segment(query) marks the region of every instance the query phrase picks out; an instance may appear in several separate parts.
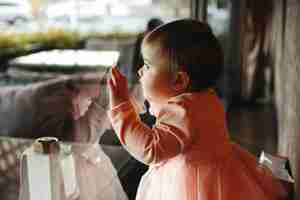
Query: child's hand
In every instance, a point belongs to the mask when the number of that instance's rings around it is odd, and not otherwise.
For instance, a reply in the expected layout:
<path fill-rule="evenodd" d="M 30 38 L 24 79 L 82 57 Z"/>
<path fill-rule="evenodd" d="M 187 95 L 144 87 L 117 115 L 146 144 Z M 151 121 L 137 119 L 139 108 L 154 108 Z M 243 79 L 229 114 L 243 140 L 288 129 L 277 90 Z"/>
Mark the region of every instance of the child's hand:
<path fill-rule="evenodd" d="M 129 96 L 128 83 L 127 79 L 124 75 L 120 73 L 120 71 L 114 67 L 113 67 L 111 71 L 111 77 L 108 81 L 109 94 L 110 102 L 110 108 L 112 108 L 116 106 L 125 101 L 127 101 L 129 100 Z"/>
<path fill-rule="evenodd" d="M 83 74 L 85 75 L 74 76 L 70 76 L 67 80 L 63 79 L 61 80 L 61 84 L 65 83 L 65 86 L 64 95 L 68 97 L 71 101 L 71 106 L 70 111 L 72 114 L 73 119 L 77 120 L 85 115 L 86 113 L 89 109 L 92 104 L 92 99 L 94 98 L 98 98 L 100 95 L 100 90 L 99 79 L 98 74 Z"/>
<path fill-rule="evenodd" d="M 84 97 L 78 96 L 72 100 L 73 109 L 72 114 L 74 119 L 76 120 L 85 115 L 89 108 L 92 103 L 92 101 L 90 97 Z"/>

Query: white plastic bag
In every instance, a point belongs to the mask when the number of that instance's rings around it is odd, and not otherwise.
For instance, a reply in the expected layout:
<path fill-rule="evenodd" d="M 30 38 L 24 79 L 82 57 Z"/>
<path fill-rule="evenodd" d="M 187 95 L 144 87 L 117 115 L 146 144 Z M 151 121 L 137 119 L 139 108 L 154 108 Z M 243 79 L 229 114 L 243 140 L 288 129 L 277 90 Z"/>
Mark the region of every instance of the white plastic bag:
<path fill-rule="evenodd" d="M 47 146 L 54 146 L 48 151 L 44 149 L 38 151 L 37 141 L 32 146 L 25 150 L 21 157 L 21 183 L 20 187 L 19 200 L 91 200 L 127 200 L 127 196 L 124 191 L 120 183 L 117 173 L 110 160 L 103 152 L 99 145 L 95 144 L 65 143 L 60 143 L 59 148 L 55 142 Z M 53 138 L 45 138 L 48 140 Z"/>
<path fill-rule="evenodd" d="M 38 139 L 27 149 L 23 153 L 21 157 L 21 180 L 19 200 L 72 200 L 79 197 L 79 190 L 76 179 L 74 159 L 72 153 L 66 153 L 66 151 L 61 151 L 60 146 L 57 139 L 52 137 L 47 137 Z"/>

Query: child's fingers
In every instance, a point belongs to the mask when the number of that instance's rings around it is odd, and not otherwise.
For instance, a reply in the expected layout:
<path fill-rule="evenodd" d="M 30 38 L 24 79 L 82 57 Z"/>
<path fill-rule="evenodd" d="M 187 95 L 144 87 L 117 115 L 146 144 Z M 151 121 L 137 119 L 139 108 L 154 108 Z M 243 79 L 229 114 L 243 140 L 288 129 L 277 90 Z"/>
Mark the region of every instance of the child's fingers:
<path fill-rule="evenodd" d="M 112 68 L 113 73 L 114 73 L 118 80 L 119 79 L 124 79 L 125 77 L 118 69 L 114 67 L 115 68 Z"/>
<path fill-rule="evenodd" d="M 116 84 L 120 82 L 122 78 L 121 74 L 120 73 L 116 68 L 112 68 L 112 74 L 113 80 L 114 80 Z"/>
<path fill-rule="evenodd" d="M 108 79 L 107 82 L 108 87 L 112 93 L 113 92 L 116 90 L 116 87 L 113 80 L 112 79 Z"/>
<path fill-rule="evenodd" d="M 127 85 L 127 78 L 119 72 L 120 71 L 114 68 L 112 70 L 112 77 L 111 77 L 116 87 L 119 87 L 124 88 L 125 85 Z"/>
<path fill-rule="evenodd" d="M 118 77 L 123 77 L 124 75 L 120 72 L 121 71 L 116 68 L 114 68 L 116 73 Z"/>
<path fill-rule="evenodd" d="M 110 80 L 112 80 L 112 82 L 115 86 L 118 82 L 117 79 L 117 75 L 114 70 L 113 68 L 111 71 L 111 75 Z"/>
<path fill-rule="evenodd" d="M 113 76 L 117 77 L 118 76 L 118 72 L 116 71 L 118 71 L 114 66 L 111 70 Z"/>
<path fill-rule="evenodd" d="M 120 85 L 124 87 L 124 85 L 127 85 L 127 77 L 121 73 L 118 69 L 114 68 L 113 69 L 112 74 L 113 72 L 116 82 L 116 84 Z"/>

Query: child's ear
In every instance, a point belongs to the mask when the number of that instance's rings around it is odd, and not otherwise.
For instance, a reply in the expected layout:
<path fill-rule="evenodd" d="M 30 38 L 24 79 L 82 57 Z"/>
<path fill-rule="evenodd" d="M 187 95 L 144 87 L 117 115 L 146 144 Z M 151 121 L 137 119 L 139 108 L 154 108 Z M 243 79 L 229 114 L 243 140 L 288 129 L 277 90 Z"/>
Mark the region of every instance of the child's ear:
<path fill-rule="evenodd" d="M 179 92 L 181 91 L 185 91 L 188 87 L 190 79 L 187 73 L 188 72 L 182 71 L 178 71 L 176 75 L 175 83 L 174 85 L 174 89 Z"/>

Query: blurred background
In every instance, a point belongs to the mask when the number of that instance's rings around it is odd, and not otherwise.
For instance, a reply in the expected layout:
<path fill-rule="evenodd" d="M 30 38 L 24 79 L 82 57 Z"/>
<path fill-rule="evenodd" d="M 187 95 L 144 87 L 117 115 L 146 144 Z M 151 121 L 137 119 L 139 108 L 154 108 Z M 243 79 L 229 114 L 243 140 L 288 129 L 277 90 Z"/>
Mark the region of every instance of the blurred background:
<path fill-rule="evenodd" d="M 0 139 L 0 185 L 10 185 L 9 189 L 0 190 L 0 199 L 17 199 L 18 183 L 18 156 L 24 148 L 23 139 L 33 139 L 43 136 L 58 136 L 61 130 L 65 135 L 70 133 L 64 129 L 58 129 L 54 121 L 47 129 L 41 129 L 36 123 L 36 113 L 46 118 L 49 110 L 58 107 L 59 112 L 50 114 L 53 119 L 66 112 L 68 101 L 60 99 L 64 103 L 48 101 L 49 105 L 42 103 L 36 99 L 50 99 L 57 94 L 53 90 L 51 79 L 67 78 L 72 80 L 72 88 L 81 88 L 81 81 L 74 85 L 79 79 L 73 78 L 79 75 L 98 73 L 104 75 L 108 68 L 115 64 L 128 77 L 130 89 L 134 95 L 140 98 L 140 93 L 136 77 L 140 40 L 149 30 L 149 23 L 153 18 L 163 23 L 182 18 L 193 18 L 208 22 L 223 46 L 225 61 L 224 71 L 216 89 L 225 106 L 231 138 L 253 153 L 258 157 L 262 151 L 288 157 L 291 161 L 291 167 L 298 183 L 300 152 L 298 147 L 300 124 L 298 97 L 300 93 L 298 84 L 299 64 L 299 49 L 297 45 L 298 21 L 300 4 L 290 0 L 244 0 L 120 0 L 0 0 L 0 135 L 5 137 Z M 137 186 L 140 178 L 147 168 L 136 161 L 121 147 L 109 126 L 100 131 L 105 133 L 99 141 L 100 145 L 110 158 L 117 170 L 123 186 L 130 199 L 134 199 Z M 141 116 L 150 126 L 154 120 L 148 116 Z M 59 91 L 68 90 L 62 81 Z M 294 185 L 299 197 L 299 184 Z M 75 142 L 71 135 L 65 136 Z"/>

